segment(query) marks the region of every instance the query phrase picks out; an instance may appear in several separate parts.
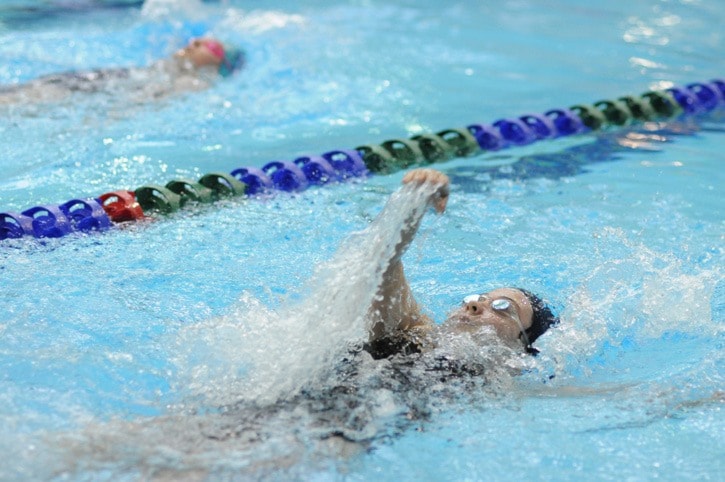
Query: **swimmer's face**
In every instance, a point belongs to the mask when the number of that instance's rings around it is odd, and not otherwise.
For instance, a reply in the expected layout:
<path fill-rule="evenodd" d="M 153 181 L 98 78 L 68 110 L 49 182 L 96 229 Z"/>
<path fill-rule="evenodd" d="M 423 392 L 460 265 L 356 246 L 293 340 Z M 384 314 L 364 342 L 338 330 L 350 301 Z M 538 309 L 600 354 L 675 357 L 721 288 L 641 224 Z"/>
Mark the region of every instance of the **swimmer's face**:
<path fill-rule="evenodd" d="M 531 327 L 533 314 L 532 306 L 527 296 L 518 289 L 510 288 L 499 288 L 483 294 L 466 297 L 462 307 L 451 313 L 445 323 L 446 327 L 457 333 L 473 333 L 485 326 L 490 326 L 494 328 L 498 337 L 507 342 L 514 342 L 520 339 L 521 332 Z"/>
<path fill-rule="evenodd" d="M 217 42 L 209 39 L 200 39 L 196 38 L 191 40 L 186 47 L 176 52 L 175 57 L 190 62 L 195 68 L 210 67 L 218 68 L 222 64 L 222 59 L 217 53 L 212 50 L 210 42 Z"/>

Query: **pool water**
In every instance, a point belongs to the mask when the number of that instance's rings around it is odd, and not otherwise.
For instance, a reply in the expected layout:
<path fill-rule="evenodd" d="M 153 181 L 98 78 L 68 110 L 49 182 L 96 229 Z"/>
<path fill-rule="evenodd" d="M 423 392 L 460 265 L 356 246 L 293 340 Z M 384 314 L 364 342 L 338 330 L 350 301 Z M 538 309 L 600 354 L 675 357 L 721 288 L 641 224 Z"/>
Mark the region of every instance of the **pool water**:
<path fill-rule="evenodd" d="M 300 407 L 272 417 L 276 401 L 292 398 L 306 387 L 325 387 L 327 370 L 349 341 L 364 338 L 359 302 L 370 294 L 376 260 L 394 240 L 389 228 L 417 201 L 404 198 L 386 210 L 390 224 L 369 225 L 398 187 L 403 173 L 377 176 L 266 199 L 232 199 L 94 235 L 45 240 L 5 240 L 0 248 L 0 480 L 245 480 L 249 478 L 324 480 L 720 480 L 725 474 L 723 320 L 723 170 L 725 135 L 721 110 L 707 115 L 588 133 L 437 164 L 453 182 L 450 203 L 444 216 L 429 215 L 404 261 L 413 290 L 432 318 L 440 321 L 466 295 L 504 285 L 523 286 L 551 301 L 563 322 L 535 343 L 542 353 L 535 358 L 506 354 L 477 392 L 423 397 L 429 417 L 405 423 L 399 394 L 364 386 L 363 445 L 329 455 L 314 442 L 314 419 Z M 722 32 L 725 10 L 716 2 L 617 1 L 585 6 L 578 2 L 502 2 L 497 5 L 427 2 L 266 2 L 262 9 L 241 1 L 156 0 L 121 8 L 91 8 L 33 16 L 0 9 L 0 84 L 17 84 L 53 72 L 109 66 L 144 65 L 170 54 L 191 36 L 208 32 L 245 48 L 246 69 L 206 91 L 149 102 L 109 94 L 77 95 L 56 103 L 2 106 L 0 209 L 12 211 L 218 171 L 402 137 L 723 76 Z M 264 441 L 256 445 L 224 431 L 247 414 L 262 413 Z"/>

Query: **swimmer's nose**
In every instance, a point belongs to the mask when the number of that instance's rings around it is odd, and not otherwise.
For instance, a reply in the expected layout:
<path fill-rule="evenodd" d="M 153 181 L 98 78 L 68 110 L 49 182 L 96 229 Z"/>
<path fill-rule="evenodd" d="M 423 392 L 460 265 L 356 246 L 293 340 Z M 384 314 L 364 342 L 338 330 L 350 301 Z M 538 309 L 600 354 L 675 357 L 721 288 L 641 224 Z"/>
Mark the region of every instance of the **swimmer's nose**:
<path fill-rule="evenodd" d="M 467 314 L 472 315 L 480 315 L 483 311 L 483 305 L 481 302 L 477 301 L 470 301 L 465 304 L 465 310 Z"/>

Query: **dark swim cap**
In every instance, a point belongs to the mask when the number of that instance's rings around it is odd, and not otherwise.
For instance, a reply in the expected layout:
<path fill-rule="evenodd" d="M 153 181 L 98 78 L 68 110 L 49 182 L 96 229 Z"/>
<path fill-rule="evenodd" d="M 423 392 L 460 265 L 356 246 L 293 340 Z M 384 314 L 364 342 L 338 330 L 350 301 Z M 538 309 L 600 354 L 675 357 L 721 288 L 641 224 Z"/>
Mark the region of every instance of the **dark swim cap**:
<path fill-rule="evenodd" d="M 539 351 L 532 346 L 534 341 L 548 330 L 552 326 L 559 323 L 559 318 L 553 314 L 552 310 L 546 304 L 542 299 L 525 289 L 516 288 L 524 294 L 529 300 L 531 304 L 533 312 L 531 326 L 525 332 L 529 344 L 525 347 L 527 352 L 535 356 Z"/>

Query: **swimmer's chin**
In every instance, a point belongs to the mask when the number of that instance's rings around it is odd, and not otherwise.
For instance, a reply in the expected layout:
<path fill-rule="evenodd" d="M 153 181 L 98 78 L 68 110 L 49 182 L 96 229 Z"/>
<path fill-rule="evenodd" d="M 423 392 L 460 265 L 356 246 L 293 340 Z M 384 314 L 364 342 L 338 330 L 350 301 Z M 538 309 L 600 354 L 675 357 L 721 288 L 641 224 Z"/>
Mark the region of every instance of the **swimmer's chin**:
<path fill-rule="evenodd" d="M 467 334 L 474 335 L 480 333 L 495 333 L 495 329 L 491 326 L 482 324 L 459 310 L 455 312 L 451 313 L 440 327 L 440 331 L 442 335 L 452 335 Z"/>
<path fill-rule="evenodd" d="M 449 315 L 443 324 L 439 325 L 438 330 L 438 340 L 448 339 L 459 340 L 466 339 L 470 342 L 480 347 L 504 346 L 518 350 L 521 350 L 520 341 L 516 339 L 511 340 L 501 337 L 494 326 L 484 323 L 467 315 L 464 310 L 456 310 Z"/>
<path fill-rule="evenodd" d="M 491 328 L 476 321 L 466 314 L 464 310 L 456 310 L 448 316 L 441 326 L 441 330 L 445 333 L 453 334 L 458 333 L 474 333 L 482 330 L 486 330 Z"/>
<path fill-rule="evenodd" d="M 466 366 L 485 366 L 487 370 L 495 370 L 498 365 L 508 365 L 507 360 L 511 357 L 517 358 L 521 351 L 520 347 L 512 346 L 497 336 L 494 326 L 466 323 L 459 320 L 448 320 L 437 327 L 436 345 L 429 353 L 435 358 L 443 357 L 449 360 L 455 360 Z"/>

